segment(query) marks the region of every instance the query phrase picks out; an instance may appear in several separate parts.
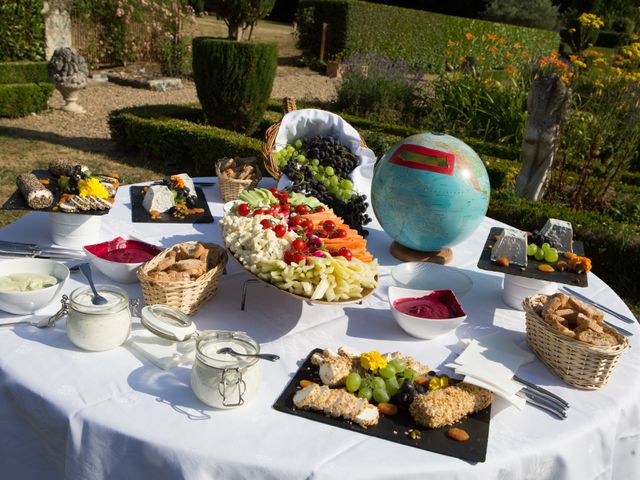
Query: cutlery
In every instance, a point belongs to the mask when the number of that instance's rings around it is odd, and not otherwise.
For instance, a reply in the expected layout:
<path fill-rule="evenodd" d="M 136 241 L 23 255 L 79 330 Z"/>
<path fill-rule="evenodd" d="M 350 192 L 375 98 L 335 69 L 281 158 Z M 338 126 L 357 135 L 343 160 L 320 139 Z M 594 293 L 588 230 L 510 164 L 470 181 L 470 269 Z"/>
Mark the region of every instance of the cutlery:
<path fill-rule="evenodd" d="M 34 326 L 38 328 L 42 328 L 53 327 L 57 321 L 68 313 L 68 297 L 66 294 L 62 296 L 61 301 L 62 306 L 56 313 L 51 316 L 43 318 L 39 320 L 35 320 L 31 321 L 25 320 L 7 323 L 1 323 L 0 327 L 11 326 L 23 325 L 27 325 Z"/>
<path fill-rule="evenodd" d="M 513 380 L 535 391 L 544 396 L 549 397 L 554 400 L 561 404 L 566 408 L 569 408 L 569 403 L 557 395 L 539 386 L 525 380 L 521 378 L 514 374 Z"/>
<path fill-rule="evenodd" d="M 563 420 L 567 417 L 566 411 L 558 409 L 557 407 L 546 403 L 535 397 L 522 391 L 515 394 L 525 399 L 527 404 L 533 405 L 554 415 Z"/>
<path fill-rule="evenodd" d="M 61 248 L 53 248 L 41 247 L 36 244 L 25 243 L 4 241 L 0 241 L 0 255 L 5 256 L 10 256 L 21 257 L 26 256 L 28 257 L 68 259 L 79 259 L 85 257 L 84 252 L 77 250 Z"/>
<path fill-rule="evenodd" d="M 204 182 L 194 181 L 194 185 L 201 186 L 212 186 L 217 184 L 214 182 Z"/>
<path fill-rule="evenodd" d="M 553 398 L 540 393 L 524 385 L 520 392 L 527 396 L 527 397 L 538 401 L 545 404 L 552 406 L 558 410 L 562 411 L 566 411 L 567 407 L 563 404 Z"/>
<path fill-rule="evenodd" d="M 273 361 L 271 362 L 278 360 L 280 357 L 274 354 L 256 354 L 240 353 L 235 351 L 229 347 L 225 347 L 218 350 L 217 353 L 223 353 L 230 354 L 236 356 L 241 356 L 254 357 L 266 360 Z"/>
<path fill-rule="evenodd" d="M 570 294 L 575 296 L 584 301 L 593 305 L 607 313 L 619 319 L 628 323 L 633 324 L 637 322 L 633 319 L 617 312 L 597 302 L 574 290 L 567 287 L 562 287 L 561 289 Z"/>
<path fill-rule="evenodd" d="M 631 332 L 623 328 L 613 324 L 605 320 L 604 321 L 605 325 L 606 324 L 617 331 L 621 334 L 627 336 L 632 336 L 635 335 Z"/>
<path fill-rule="evenodd" d="M 91 268 L 89 263 L 84 263 L 79 265 L 80 270 L 88 281 L 91 288 L 94 294 L 92 301 L 93 305 L 104 305 L 108 303 L 107 299 L 99 294 L 96 289 L 93 281 L 92 276 Z"/>

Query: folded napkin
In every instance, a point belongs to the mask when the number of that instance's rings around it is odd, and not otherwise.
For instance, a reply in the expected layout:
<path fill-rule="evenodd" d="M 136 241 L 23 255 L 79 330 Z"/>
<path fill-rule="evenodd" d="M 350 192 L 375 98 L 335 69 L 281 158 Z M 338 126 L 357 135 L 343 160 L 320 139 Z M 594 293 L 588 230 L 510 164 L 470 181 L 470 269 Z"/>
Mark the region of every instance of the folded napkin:
<path fill-rule="evenodd" d="M 520 365 L 531 362 L 535 358 L 533 354 L 517 345 L 512 334 L 505 332 L 497 332 L 475 340 L 462 341 L 466 346 L 453 363 L 446 365 L 454 370 L 456 374 L 465 376 L 464 381 L 490 390 L 498 396 L 506 400 L 521 410 L 524 406 L 525 400 L 515 394 L 523 387 L 512 379 Z"/>
<path fill-rule="evenodd" d="M 141 354 L 155 365 L 164 370 L 187 364 L 192 364 L 195 358 L 195 340 L 192 339 L 180 342 L 165 339 L 158 336 L 143 328 L 132 331 L 132 332 L 127 344 Z"/>

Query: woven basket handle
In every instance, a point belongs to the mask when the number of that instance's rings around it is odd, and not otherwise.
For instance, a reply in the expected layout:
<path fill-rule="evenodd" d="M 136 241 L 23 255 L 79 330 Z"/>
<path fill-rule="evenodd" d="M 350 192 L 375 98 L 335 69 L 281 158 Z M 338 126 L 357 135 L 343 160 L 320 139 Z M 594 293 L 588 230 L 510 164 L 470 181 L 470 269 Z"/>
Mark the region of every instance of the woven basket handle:
<path fill-rule="evenodd" d="M 289 96 L 284 98 L 283 99 L 283 114 L 286 114 L 292 111 L 296 110 L 296 101 L 295 97 L 291 97 Z"/>

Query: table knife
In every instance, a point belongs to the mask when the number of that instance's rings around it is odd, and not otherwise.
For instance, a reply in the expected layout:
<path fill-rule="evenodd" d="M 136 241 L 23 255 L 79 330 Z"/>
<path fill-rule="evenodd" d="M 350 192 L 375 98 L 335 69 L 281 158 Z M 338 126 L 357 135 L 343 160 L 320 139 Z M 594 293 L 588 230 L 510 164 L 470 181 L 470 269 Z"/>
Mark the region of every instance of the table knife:
<path fill-rule="evenodd" d="M 566 411 L 558 409 L 557 406 L 553 406 L 544 402 L 537 398 L 527 393 L 521 391 L 515 394 L 525 399 L 526 403 L 535 406 L 548 412 L 563 420 L 567 418 Z"/>
<path fill-rule="evenodd" d="M 576 291 L 565 286 L 563 286 L 562 289 L 584 301 L 593 305 L 607 313 L 608 313 L 619 319 L 628 323 L 633 324 L 637 322 L 630 318 L 611 309 L 610 308 L 595 301 Z"/>
<path fill-rule="evenodd" d="M 537 385 L 527 381 L 521 378 L 514 374 L 513 380 L 536 391 L 542 395 L 549 397 L 553 399 L 561 404 L 565 406 L 565 408 L 569 408 L 569 403 L 557 395 Z"/>

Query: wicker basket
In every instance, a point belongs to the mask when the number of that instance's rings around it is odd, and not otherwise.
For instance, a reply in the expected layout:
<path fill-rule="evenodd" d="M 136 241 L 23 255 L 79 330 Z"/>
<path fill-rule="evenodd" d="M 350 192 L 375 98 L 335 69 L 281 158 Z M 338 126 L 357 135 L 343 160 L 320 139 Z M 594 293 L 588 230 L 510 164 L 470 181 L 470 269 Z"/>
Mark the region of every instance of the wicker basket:
<path fill-rule="evenodd" d="M 237 159 L 236 162 L 239 162 L 250 165 L 254 168 L 255 174 L 253 178 L 242 180 L 228 177 L 221 172 L 220 167 L 223 162 L 227 160 L 226 158 L 218 160 L 215 165 L 216 174 L 218 178 L 221 194 L 223 201 L 227 202 L 238 199 L 241 192 L 245 190 L 249 190 L 255 188 L 261 179 L 261 173 L 255 157 Z"/>
<path fill-rule="evenodd" d="M 200 242 L 209 252 L 207 257 L 208 271 L 194 281 L 168 282 L 157 281 L 149 277 L 148 273 L 164 260 L 168 254 L 175 246 L 165 250 L 143 265 L 137 272 L 146 305 L 161 304 L 168 305 L 179 309 L 187 315 L 193 314 L 210 298 L 216 293 L 222 274 L 228 260 L 226 249 L 216 244 Z M 178 245 L 194 245 L 198 242 L 186 242 Z"/>
<path fill-rule="evenodd" d="M 548 325 L 536 311 L 535 306 L 543 303 L 545 295 L 536 295 L 523 300 L 523 306 L 526 316 L 526 328 L 527 342 L 539 359 L 544 363 L 563 381 L 575 387 L 585 389 L 597 389 L 605 385 L 619 358 L 629 347 L 628 340 L 617 332 L 613 331 L 607 331 L 618 338 L 618 346 L 598 346 L 587 344 L 561 334 Z"/>
<path fill-rule="evenodd" d="M 262 145 L 262 151 L 264 158 L 264 166 L 268 173 L 277 181 L 282 175 L 279 168 L 278 163 L 274 155 L 276 138 L 278 134 L 281 122 L 277 122 L 267 129 Z M 283 113 L 286 114 L 296 109 L 296 102 L 294 97 L 285 97 L 283 100 Z M 360 136 L 360 145 L 366 148 L 367 146 L 364 140 Z"/>

